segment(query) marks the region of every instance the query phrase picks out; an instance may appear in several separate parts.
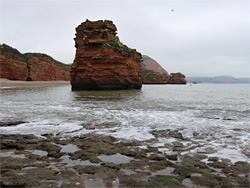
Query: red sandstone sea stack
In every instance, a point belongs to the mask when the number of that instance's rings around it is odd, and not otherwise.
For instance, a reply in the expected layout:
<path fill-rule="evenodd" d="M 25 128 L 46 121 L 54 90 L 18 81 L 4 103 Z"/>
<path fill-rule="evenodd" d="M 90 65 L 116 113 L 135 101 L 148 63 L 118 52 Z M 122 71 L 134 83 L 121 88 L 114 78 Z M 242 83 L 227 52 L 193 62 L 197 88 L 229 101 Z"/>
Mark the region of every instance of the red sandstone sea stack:
<path fill-rule="evenodd" d="M 87 20 L 80 24 L 76 29 L 76 37 L 74 38 L 75 42 L 76 52 L 74 62 L 71 68 L 71 80 L 72 90 L 104 90 L 127 89 L 141 89 L 142 85 L 142 75 L 141 54 L 134 49 L 129 48 L 120 41 L 116 34 L 117 29 L 113 22 L 107 20 L 103 21 L 101 20 L 92 22 L 92 21 Z"/>
<path fill-rule="evenodd" d="M 167 84 L 169 77 L 169 75 L 167 71 L 163 68 L 162 68 L 160 64 L 153 59 L 148 56 L 144 55 L 142 56 L 143 74 L 142 73 L 143 80 L 143 84 Z"/>
<path fill-rule="evenodd" d="M 171 73 L 170 76 L 168 83 L 169 84 L 186 84 L 187 82 L 185 78 L 185 77 L 186 76 L 181 73 Z"/>

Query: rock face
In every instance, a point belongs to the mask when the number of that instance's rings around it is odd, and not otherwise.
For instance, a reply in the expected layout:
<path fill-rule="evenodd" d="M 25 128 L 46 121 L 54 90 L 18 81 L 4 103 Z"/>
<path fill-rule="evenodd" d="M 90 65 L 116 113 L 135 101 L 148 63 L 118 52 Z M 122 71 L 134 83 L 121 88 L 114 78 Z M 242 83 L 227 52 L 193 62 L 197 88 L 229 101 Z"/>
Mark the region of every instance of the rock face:
<path fill-rule="evenodd" d="M 45 54 L 37 53 L 27 53 L 23 54 L 9 46 L 5 44 L 0 46 L 1 50 L 0 57 L 0 78 L 6 78 L 11 80 L 34 81 L 47 81 L 66 80 L 70 80 L 70 66 L 62 63 L 55 60 L 51 57 Z"/>
<path fill-rule="evenodd" d="M 144 55 L 142 57 L 143 72 L 142 76 L 143 80 L 143 84 L 167 84 L 169 78 L 169 74 L 168 73 L 165 69 L 161 67 L 159 63 L 158 63 L 153 59 L 148 56 Z"/>
<path fill-rule="evenodd" d="M 11 48 L 11 47 L 4 44 L 0 46 L 0 77 L 2 78 L 6 78 L 12 80 L 20 80 L 24 81 L 27 80 L 28 76 L 27 64 L 26 61 L 27 59 L 25 55 L 21 54 L 18 50 Z"/>
<path fill-rule="evenodd" d="M 33 53 L 24 54 L 29 57 L 29 61 L 30 63 L 28 67 L 29 73 L 29 78 L 34 81 L 40 81 L 38 80 L 45 81 L 66 80 L 70 80 L 70 66 L 62 63 L 55 60 L 49 56 L 45 54 Z"/>
<path fill-rule="evenodd" d="M 171 73 L 170 76 L 168 83 L 169 84 L 186 84 L 187 82 L 185 78 L 185 77 L 186 76 L 181 73 Z"/>
<path fill-rule="evenodd" d="M 127 89 L 141 89 L 142 85 L 142 75 L 141 54 L 121 43 L 116 34 L 117 29 L 113 22 L 107 20 L 103 21 L 101 20 L 92 22 L 92 21 L 87 20 L 80 24 L 76 29 L 76 37 L 74 38 L 75 42 L 76 52 L 74 62 L 71 68 L 71 80 L 72 90 L 104 90 Z"/>

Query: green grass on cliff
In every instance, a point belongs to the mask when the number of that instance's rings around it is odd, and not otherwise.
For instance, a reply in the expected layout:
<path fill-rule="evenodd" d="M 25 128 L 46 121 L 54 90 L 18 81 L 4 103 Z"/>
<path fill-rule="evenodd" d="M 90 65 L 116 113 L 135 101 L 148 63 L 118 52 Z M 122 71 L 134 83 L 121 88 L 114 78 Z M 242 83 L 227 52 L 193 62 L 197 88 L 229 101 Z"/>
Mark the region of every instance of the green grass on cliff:
<path fill-rule="evenodd" d="M 161 76 L 161 74 L 157 72 L 147 72 L 144 70 L 143 70 L 145 77 L 144 75 L 144 80 L 148 80 L 153 81 L 159 79 Z"/>
<path fill-rule="evenodd" d="M 101 20 L 96 21 L 92 21 L 88 20 L 88 23 L 91 24 L 98 24 L 103 25 L 105 23 Z"/>
<path fill-rule="evenodd" d="M 27 57 L 23 54 L 21 53 L 16 49 L 9 46 L 5 44 L 1 44 L 0 47 L 0 54 L 2 54 L 6 55 L 7 58 L 14 58 L 19 60 L 22 61 L 26 62 L 27 61 Z M 11 55 L 7 54 L 8 52 L 12 54 Z"/>
<path fill-rule="evenodd" d="M 25 54 L 29 59 L 31 56 L 35 56 L 38 57 L 40 61 L 44 61 L 52 64 L 66 68 L 70 68 L 71 66 L 72 65 L 65 64 L 52 58 L 52 57 L 46 54 L 40 53 L 25 53 Z"/>
<path fill-rule="evenodd" d="M 118 50 L 119 50 L 120 53 L 125 52 L 129 54 L 129 55 L 137 50 L 133 49 L 132 49 L 128 47 L 121 42 L 120 43 L 119 39 L 112 39 L 114 40 L 110 40 L 109 42 L 104 45 L 104 48 L 108 48 L 106 47 L 111 46 Z"/>
<path fill-rule="evenodd" d="M 119 49 L 119 44 L 117 39 L 112 39 L 114 40 L 110 40 L 108 43 L 109 45 L 117 49 Z"/>

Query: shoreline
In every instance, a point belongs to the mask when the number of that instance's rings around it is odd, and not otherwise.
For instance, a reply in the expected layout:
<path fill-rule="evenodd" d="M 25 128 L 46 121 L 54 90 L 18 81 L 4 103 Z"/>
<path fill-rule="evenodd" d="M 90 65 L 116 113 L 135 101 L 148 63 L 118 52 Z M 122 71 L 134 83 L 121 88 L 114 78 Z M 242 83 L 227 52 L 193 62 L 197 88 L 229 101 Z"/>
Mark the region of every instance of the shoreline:
<path fill-rule="evenodd" d="M 196 97 L 190 97 L 190 94 L 185 95 L 183 87 L 161 89 L 145 86 L 143 92 L 69 92 L 70 85 L 58 87 L 23 86 L 17 87 L 6 87 L 0 90 L 2 94 L 2 112 L 0 124 L 0 146 L 1 174 L 0 187 L 34 187 L 38 188 L 53 187 L 103 187 L 156 188 L 160 187 L 185 188 L 233 187 L 238 188 L 249 187 L 250 153 L 249 146 L 246 141 L 248 134 L 249 106 L 245 105 L 247 96 L 241 92 L 229 95 L 239 103 L 243 105 L 233 109 L 231 107 L 235 102 L 228 103 L 227 99 L 223 100 L 225 95 L 234 89 L 224 90 L 220 98 L 214 102 L 210 100 L 204 103 L 204 98 L 211 98 L 210 90 L 215 90 L 218 86 L 208 88 L 208 95 L 204 95 L 204 87 L 197 86 L 193 89 L 188 87 L 189 91 L 197 92 Z M 225 104 L 225 113 L 220 110 L 211 111 L 211 107 L 215 108 L 222 107 L 216 103 Z M 163 100 L 166 96 L 172 96 L 173 104 Z M 37 82 L 23 82 L 29 84 L 37 84 Z M 52 82 L 43 82 L 48 85 Z M 188 99 L 183 101 L 179 99 Z"/>
<path fill-rule="evenodd" d="M 25 87 L 44 87 L 55 86 L 70 85 L 70 81 L 62 81 L 64 80 L 56 81 L 28 81 L 12 80 L 5 79 L 1 78 L 0 81 L 0 89 L 8 88 Z"/>
<path fill-rule="evenodd" d="M 141 147 L 143 141 L 120 139 L 109 136 L 94 134 L 91 133 L 73 137 L 63 138 L 59 135 L 49 134 L 44 134 L 39 137 L 29 134 L 25 135 L 15 134 L 9 135 L 5 134 L 1 134 L 1 151 L 0 155 L 2 180 L 0 182 L 1 187 L 51 187 L 93 187 L 98 188 L 111 187 L 115 188 L 124 187 L 138 188 L 165 187 L 187 188 L 230 187 L 248 187 L 249 183 L 249 172 L 250 164 L 246 162 L 240 161 L 233 163 L 226 159 L 215 157 L 206 157 L 204 154 L 188 155 L 186 154 L 182 155 L 178 154 L 166 155 L 160 151 L 161 147 L 153 147 L 147 144 L 145 147 Z M 182 146 L 178 145 L 178 150 L 182 150 Z M 202 161 L 207 158 L 207 162 Z"/>

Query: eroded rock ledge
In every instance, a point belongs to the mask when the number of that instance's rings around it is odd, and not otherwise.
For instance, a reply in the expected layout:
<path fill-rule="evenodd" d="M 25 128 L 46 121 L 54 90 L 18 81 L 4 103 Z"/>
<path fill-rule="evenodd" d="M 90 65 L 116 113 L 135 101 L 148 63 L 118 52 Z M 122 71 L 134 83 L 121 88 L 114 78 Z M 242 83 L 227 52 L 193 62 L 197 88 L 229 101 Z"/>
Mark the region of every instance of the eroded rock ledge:
<path fill-rule="evenodd" d="M 142 75 L 141 54 L 134 49 L 132 49 L 123 44 L 116 35 L 117 28 L 112 21 L 105 20 L 93 21 L 86 20 L 86 21 L 80 24 L 76 29 L 76 37 L 74 38 L 75 42 L 76 52 L 75 58 L 71 70 L 71 80 L 72 90 L 105 90 L 128 89 L 141 89 L 142 85 Z"/>

